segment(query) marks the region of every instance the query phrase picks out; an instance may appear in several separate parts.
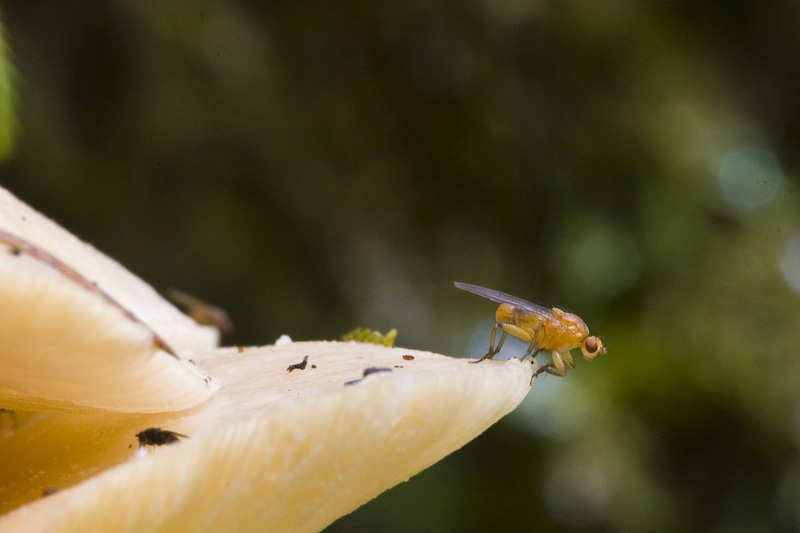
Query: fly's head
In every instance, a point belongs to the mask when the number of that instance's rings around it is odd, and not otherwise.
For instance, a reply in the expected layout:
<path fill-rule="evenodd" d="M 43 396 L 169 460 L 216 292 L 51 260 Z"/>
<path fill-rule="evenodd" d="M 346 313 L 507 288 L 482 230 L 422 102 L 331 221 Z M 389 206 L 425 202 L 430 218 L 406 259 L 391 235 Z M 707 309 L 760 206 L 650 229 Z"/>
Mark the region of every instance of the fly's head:
<path fill-rule="evenodd" d="M 601 340 L 595 336 L 589 336 L 581 342 L 581 350 L 583 355 L 586 360 L 591 360 L 600 354 L 605 354 L 607 351 Z"/>

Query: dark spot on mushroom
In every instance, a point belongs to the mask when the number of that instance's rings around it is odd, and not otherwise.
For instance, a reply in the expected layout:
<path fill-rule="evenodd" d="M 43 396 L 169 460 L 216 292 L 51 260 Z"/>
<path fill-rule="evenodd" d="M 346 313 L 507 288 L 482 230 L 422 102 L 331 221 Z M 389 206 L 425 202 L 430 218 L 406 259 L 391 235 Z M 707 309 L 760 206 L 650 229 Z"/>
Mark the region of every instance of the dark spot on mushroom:
<path fill-rule="evenodd" d="M 362 375 L 362 379 L 358 379 L 345 382 L 344 385 L 353 385 L 362 381 L 364 377 L 372 374 L 384 372 L 391 372 L 393 369 L 386 367 L 368 367 L 363 370 Z"/>
<path fill-rule="evenodd" d="M 140 448 L 149 445 L 158 446 L 176 443 L 179 442 L 180 438 L 189 438 L 188 436 L 159 428 L 148 428 L 135 435 L 139 441 Z"/>
<path fill-rule="evenodd" d="M 308 355 L 304 356 L 304 357 L 302 362 L 290 365 L 287 369 L 287 372 L 291 372 L 294 370 L 303 370 L 306 368 L 309 356 Z"/>
<path fill-rule="evenodd" d="M 391 368 L 385 367 L 370 367 L 363 370 L 363 377 L 365 377 L 372 374 L 384 372 L 391 372 L 392 370 Z"/>

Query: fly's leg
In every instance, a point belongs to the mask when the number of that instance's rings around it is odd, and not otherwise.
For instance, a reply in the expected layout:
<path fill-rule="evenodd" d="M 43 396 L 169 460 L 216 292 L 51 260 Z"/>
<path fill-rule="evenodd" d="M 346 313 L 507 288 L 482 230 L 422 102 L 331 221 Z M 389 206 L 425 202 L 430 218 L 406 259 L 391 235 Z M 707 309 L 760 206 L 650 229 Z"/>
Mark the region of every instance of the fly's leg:
<path fill-rule="evenodd" d="M 537 369 L 533 376 L 534 377 L 538 376 L 539 374 L 546 373 L 560 377 L 566 377 L 566 368 L 563 374 L 557 370 L 553 364 L 548 363 L 548 364 L 541 367 Z"/>
<path fill-rule="evenodd" d="M 544 339 L 545 333 L 545 329 L 544 324 L 540 324 L 537 328 L 535 332 L 530 341 L 529 347 L 525 354 L 519 360 L 523 360 L 529 356 L 536 357 L 540 351 L 538 348 L 540 337 Z"/>
<path fill-rule="evenodd" d="M 563 355 L 556 352 L 552 352 L 552 362 L 540 368 L 534 373 L 534 377 L 544 372 L 561 377 L 566 377 L 567 373 L 567 367 L 575 369 L 575 365 L 570 353 L 568 352 Z"/>
<path fill-rule="evenodd" d="M 564 352 L 563 354 L 553 351 L 552 354 L 552 362 L 559 374 L 563 377 L 567 375 L 567 367 L 574 369 L 575 365 L 574 361 L 569 351 Z"/>
<path fill-rule="evenodd" d="M 545 332 L 543 323 L 537 327 L 536 331 L 532 336 L 530 330 L 513 324 L 498 322 L 494 326 L 490 340 L 490 347 L 488 353 L 473 363 L 477 363 L 487 359 L 492 359 L 501 349 L 505 340 L 507 333 L 526 342 L 530 342 L 527 352 L 519 359 L 522 360 L 531 355 L 539 352 L 539 340 L 544 337 Z M 502 335 L 497 346 L 494 346 L 495 336 L 498 329 L 502 330 Z"/>
<path fill-rule="evenodd" d="M 500 323 L 496 323 L 492 331 L 490 339 L 490 345 L 488 353 L 479 359 L 475 361 L 469 362 L 475 364 L 488 359 L 492 359 L 501 349 L 507 334 L 507 333 L 503 328 L 504 324 Z M 494 347 L 496 332 L 498 328 L 503 329 L 503 333 L 502 334 L 499 342 L 496 348 Z"/>
<path fill-rule="evenodd" d="M 566 377 L 561 374 L 556 370 L 554 370 L 552 364 L 547 364 L 537 369 L 533 376 L 533 378 L 543 373 L 547 373 L 561 377 Z"/>

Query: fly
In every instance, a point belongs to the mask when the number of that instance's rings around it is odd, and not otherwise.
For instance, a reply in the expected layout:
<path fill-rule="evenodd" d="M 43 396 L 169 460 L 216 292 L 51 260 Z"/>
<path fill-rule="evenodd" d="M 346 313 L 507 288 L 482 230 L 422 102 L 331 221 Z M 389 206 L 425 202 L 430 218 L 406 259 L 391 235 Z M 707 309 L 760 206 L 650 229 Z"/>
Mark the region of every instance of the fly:
<path fill-rule="evenodd" d="M 550 309 L 502 292 L 466 283 L 453 282 L 457 288 L 476 294 L 500 304 L 496 312 L 496 322 L 491 334 L 489 352 L 474 363 L 493 358 L 499 352 L 508 333 L 530 344 L 522 359 L 530 356 L 535 357 L 541 352 L 551 352 L 552 362 L 537 370 L 535 376 L 543 372 L 560 376 L 566 376 L 567 368 L 576 368 L 570 351 L 579 347 L 586 360 L 591 360 L 599 354 L 606 354 L 606 349 L 598 337 L 589 335 L 589 330 L 583 320 L 574 314 L 566 312 L 556 307 Z M 499 328 L 503 332 L 499 341 L 495 347 L 496 332 Z"/>

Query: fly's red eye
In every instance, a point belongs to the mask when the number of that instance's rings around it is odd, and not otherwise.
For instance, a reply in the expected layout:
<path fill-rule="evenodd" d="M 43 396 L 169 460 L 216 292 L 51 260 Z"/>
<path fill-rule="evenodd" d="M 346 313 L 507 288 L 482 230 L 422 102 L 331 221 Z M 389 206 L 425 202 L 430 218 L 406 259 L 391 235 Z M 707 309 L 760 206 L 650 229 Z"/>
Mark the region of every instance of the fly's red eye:
<path fill-rule="evenodd" d="M 587 353 L 591 354 L 595 353 L 598 349 L 599 348 L 597 340 L 595 337 L 589 337 L 585 342 L 585 346 Z"/>

